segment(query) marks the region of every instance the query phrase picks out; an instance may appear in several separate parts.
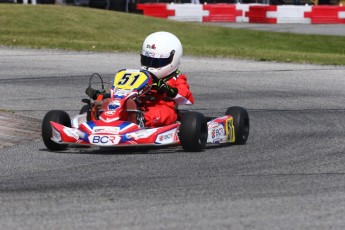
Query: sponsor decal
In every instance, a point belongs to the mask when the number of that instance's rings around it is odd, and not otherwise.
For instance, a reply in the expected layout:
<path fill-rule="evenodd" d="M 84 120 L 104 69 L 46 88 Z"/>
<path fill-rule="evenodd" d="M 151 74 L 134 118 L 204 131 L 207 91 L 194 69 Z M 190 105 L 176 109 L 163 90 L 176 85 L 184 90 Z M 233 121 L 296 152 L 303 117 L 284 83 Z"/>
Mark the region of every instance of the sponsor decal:
<path fill-rule="evenodd" d="M 63 131 L 67 136 L 72 137 L 77 140 L 79 139 L 79 137 L 78 130 L 74 129 L 68 128 L 65 127 L 63 130 Z"/>
<path fill-rule="evenodd" d="M 156 132 L 156 129 L 148 129 L 146 130 L 137 131 L 130 133 L 126 134 L 126 137 L 129 138 L 134 138 L 132 139 L 137 140 L 143 138 L 147 138 L 151 136 L 152 134 Z"/>
<path fill-rule="evenodd" d="M 120 89 L 116 89 L 115 94 L 115 95 L 120 97 L 128 95 L 132 90 Z M 117 106 L 121 103 L 116 103 L 112 102 L 112 103 L 108 105 L 111 105 Z"/>
<path fill-rule="evenodd" d="M 226 137 L 227 137 L 226 141 L 227 143 L 234 142 L 235 140 L 235 136 L 233 123 L 233 119 L 232 117 L 226 120 Z"/>
<path fill-rule="evenodd" d="M 173 135 L 174 134 L 170 133 L 168 134 L 159 136 L 159 141 L 161 141 L 162 143 L 162 141 L 171 139 Z"/>
<path fill-rule="evenodd" d="M 159 134 L 156 139 L 155 143 L 160 144 L 165 144 L 172 143 L 174 140 L 174 136 L 176 132 L 176 129 L 175 129 Z"/>
<path fill-rule="evenodd" d="M 155 44 L 149 45 L 151 44 L 147 44 L 146 48 L 155 50 L 156 49 L 156 45 Z"/>
<path fill-rule="evenodd" d="M 52 128 L 52 139 L 57 142 L 61 142 L 62 140 L 60 133 L 54 128 Z"/>
<path fill-rule="evenodd" d="M 218 126 L 214 127 L 210 129 L 209 128 L 208 142 L 213 143 L 221 143 L 225 142 L 225 138 L 226 138 L 224 126 L 222 124 L 218 124 Z"/>
<path fill-rule="evenodd" d="M 150 52 L 145 52 L 144 56 L 151 57 L 155 57 L 155 54 Z"/>
<path fill-rule="evenodd" d="M 224 136 L 224 127 L 221 125 L 219 125 L 219 126 L 213 129 L 212 130 L 211 135 L 213 139 L 217 139 L 223 136 Z"/>
<path fill-rule="evenodd" d="M 112 110 L 110 111 L 106 111 L 105 114 L 107 116 L 113 116 L 115 113 L 116 112 Z"/>
<path fill-rule="evenodd" d="M 89 136 L 89 142 L 96 145 L 109 146 L 115 145 L 119 143 L 121 139 L 121 137 L 117 135 L 93 135 Z"/>
<path fill-rule="evenodd" d="M 93 128 L 93 133 L 107 133 L 118 134 L 120 130 L 120 128 L 119 127 L 115 127 L 101 126 L 97 126 Z"/>

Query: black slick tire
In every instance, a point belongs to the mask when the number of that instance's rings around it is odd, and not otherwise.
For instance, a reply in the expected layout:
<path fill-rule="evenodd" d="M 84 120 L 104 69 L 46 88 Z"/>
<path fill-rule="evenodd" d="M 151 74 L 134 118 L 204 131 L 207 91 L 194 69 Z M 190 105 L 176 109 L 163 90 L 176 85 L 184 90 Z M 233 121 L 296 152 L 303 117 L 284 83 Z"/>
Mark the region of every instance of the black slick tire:
<path fill-rule="evenodd" d="M 44 118 L 42 122 L 42 135 L 43 141 L 46 147 L 51 150 L 56 151 L 65 150 L 68 146 L 68 144 L 58 144 L 51 140 L 52 134 L 52 128 L 50 124 L 50 120 L 51 121 L 58 123 L 67 127 L 71 127 L 71 121 L 69 116 L 65 111 L 57 110 L 52 110 L 47 113 Z"/>
<path fill-rule="evenodd" d="M 236 107 L 229 107 L 226 112 L 225 115 L 230 115 L 233 117 L 235 132 L 235 140 L 234 144 L 239 145 L 244 145 L 246 142 L 248 138 L 249 134 L 249 117 L 248 113 L 244 108 L 235 106 Z"/>
<path fill-rule="evenodd" d="M 182 147 L 185 151 L 190 152 L 199 152 L 203 150 L 205 148 L 207 140 L 208 130 L 207 123 L 206 119 L 203 114 L 196 112 L 188 112 L 183 115 L 181 120 L 181 124 L 179 130 L 179 136 Z"/>

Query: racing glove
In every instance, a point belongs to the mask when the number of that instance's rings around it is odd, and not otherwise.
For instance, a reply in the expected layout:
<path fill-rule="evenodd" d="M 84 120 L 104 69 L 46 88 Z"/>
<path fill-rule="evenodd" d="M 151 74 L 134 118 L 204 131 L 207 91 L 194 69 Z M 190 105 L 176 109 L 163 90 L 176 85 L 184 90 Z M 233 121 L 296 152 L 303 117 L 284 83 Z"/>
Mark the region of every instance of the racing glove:
<path fill-rule="evenodd" d="M 169 86 L 164 80 L 160 79 L 159 80 L 153 83 L 152 85 L 153 89 L 157 90 L 158 93 L 161 94 L 165 93 L 168 97 L 172 98 L 176 97 L 177 93 L 178 93 L 178 89 L 174 87 Z"/>

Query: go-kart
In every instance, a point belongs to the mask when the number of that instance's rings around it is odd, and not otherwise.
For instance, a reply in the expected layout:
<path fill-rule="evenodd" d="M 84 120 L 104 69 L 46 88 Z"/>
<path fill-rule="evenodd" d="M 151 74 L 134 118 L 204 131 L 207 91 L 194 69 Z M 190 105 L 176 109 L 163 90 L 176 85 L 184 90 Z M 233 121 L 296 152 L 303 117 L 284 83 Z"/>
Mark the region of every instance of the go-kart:
<path fill-rule="evenodd" d="M 174 123 L 166 126 L 153 128 L 145 127 L 145 123 L 143 117 L 143 112 L 139 106 L 141 98 L 147 95 L 150 90 L 155 79 L 155 76 L 146 71 L 125 69 L 118 72 L 115 76 L 112 86 L 107 91 L 104 87 L 103 80 L 99 74 L 93 74 L 90 79 L 89 84 L 90 88 L 92 80 L 96 75 L 101 79 L 103 96 L 108 93 L 108 98 L 83 99 L 84 104 L 79 114 L 70 119 L 70 117 L 65 111 L 57 110 L 50 111 L 45 115 L 42 125 L 42 135 L 45 146 L 49 149 L 54 151 L 63 150 L 67 148 L 69 144 L 73 144 L 106 147 L 162 146 L 171 145 L 181 145 L 184 151 L 195 152 L 202 151 L 206 145 L 213 144 L 217 145 L 226 144 L 245 144 L 248 138 L 249 132 L 249 117 L 247 112 L 244 108 L 238 107 L 231 107 L 227 109 L 224 116 L 218 117 L 206 117 L 201 113 L 193 111 L 182 110 L 176 109 L 178 120 Z"/>

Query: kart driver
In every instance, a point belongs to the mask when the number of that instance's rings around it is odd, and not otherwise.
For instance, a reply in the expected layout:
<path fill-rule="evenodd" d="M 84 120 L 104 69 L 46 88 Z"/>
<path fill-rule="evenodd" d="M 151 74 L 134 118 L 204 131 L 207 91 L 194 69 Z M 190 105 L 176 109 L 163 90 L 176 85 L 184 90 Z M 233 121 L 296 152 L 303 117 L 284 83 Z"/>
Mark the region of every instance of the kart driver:
<path fill-rule="evenodd" d="M 178 69 L 180 65 L 183 53 L 182 45 L 179 39 L 174 35 L 168 32 L 156 32 L 149 35 L 143 42 L 141 54 L 141 69 L 149 72 L 153 79 L 152 87 L 149 93 L 154 99 L 148 99 L 143 101 L 140 106 L 140 109 L 144 111 L 145 127 L 156 127 L 168 125 L 176 122 L 177 118 L 177 112 L 176 114 L 177 105 L 185 104 L 186 105 L 190 105 L 194 103 L 194 99 L 188 85 L 186 76 L 179 71 Z M 97 98 L 97 92 L 87 89 L 85 93 L 94 99 Z"/>

